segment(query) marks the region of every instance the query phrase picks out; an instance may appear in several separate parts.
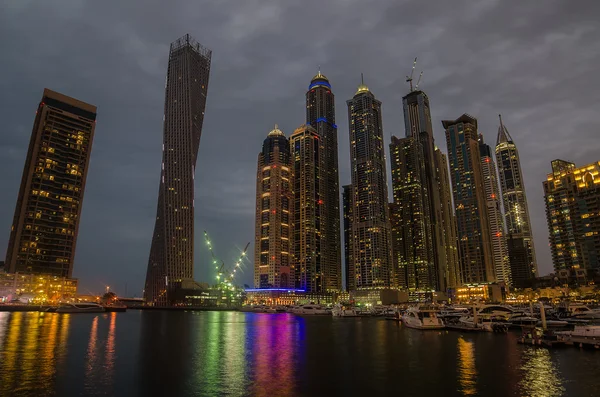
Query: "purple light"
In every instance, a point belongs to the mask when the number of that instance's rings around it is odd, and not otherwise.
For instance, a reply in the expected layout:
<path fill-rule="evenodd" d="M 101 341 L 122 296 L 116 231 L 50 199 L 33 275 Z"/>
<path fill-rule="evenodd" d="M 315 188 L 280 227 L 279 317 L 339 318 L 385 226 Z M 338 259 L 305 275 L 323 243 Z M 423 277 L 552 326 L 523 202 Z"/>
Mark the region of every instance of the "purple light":
<path fill-rule="evenodd" d="M 297 292 L 306 292 L 306 290 L 302 289 L 298 289 L 278 288 L 265 288 L 263 289 L 259 288 L 257 289 L 248 289 L 244 290 L 247 292 L 251 292 L 270 291 L 278 291 Z"/>

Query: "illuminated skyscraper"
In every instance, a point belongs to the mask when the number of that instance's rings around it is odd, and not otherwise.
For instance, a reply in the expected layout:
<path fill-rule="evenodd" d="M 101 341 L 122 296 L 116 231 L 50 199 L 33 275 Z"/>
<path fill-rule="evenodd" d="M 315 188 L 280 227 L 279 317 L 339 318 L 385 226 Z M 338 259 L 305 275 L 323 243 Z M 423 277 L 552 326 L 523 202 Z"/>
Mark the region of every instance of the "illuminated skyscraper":
<path fill-rule="evenodd" d="M 56 92 L 46 89 L 37 110 L 18 197 L 8 245 L 5 267 L 7 272 L 45 274 L 63 277 L 71 277 L 85 186 L 96 121 L 96 107 Z"/>
<path fill-rule="evenodd" d="M 446 263 L 441 267 L 437 266 L 441 275 L 442 273 L 444 278 L 446 287 L 452 288 L 459 286 L 459 264 L 458 247 L 456 218 L 454 214 L 452 198 L 450 178 L 448 174 L 448 164 L 446 156 L 436 147 L 435 151 L 437 171 L 440 196 L 440 201 L 442 209 L 441 227 L 442 235 L 442 246 L 445 253 Z"/>
<path fill-rule="evenodd" d="M 354 97 L 347 101 L 349 119 L 352 192 L 352 215 L 351 228 L 352 262 L 350 272 L 354 279 L 354 287 L 358 289 L 391 288 L 391 238 L 389 220 L 388 198 L 381 107 L 381 102 L 377 100 L 364 83 L 360 84 Z"/>
<path fill-rule="evenodd" d="M 550 245 L 555 272 L 559 273 L 563 271 L 580 272 L 600 272 L 600 161 L 578 168 L 572 163 L 561 160 L 553 160 L 552 165 L 552 173 L 548 174 L 547 180 L 543 182 Z"/>
<path fill-rule="evenodd" d="M 204 116 L 211 59 L 211 51 L 203 47 L 188 34 L 171 43 L 165 93 L 164 129 L 161 176 L 159 186 L 157 213 L 147 271 L 144 295 L 147 303 L 163 306 L 168 304 L 168 287 L 170 283 L 193 279 L 194 241 L 194 175 Z"/>
<path fill-rule="evenodd" d="M 258 157 L 256 199 L 254 280 L 255 288 L 295 288 L 292 250 L 293 244 L 293 183 L 291 171 L 290 143 L 282 131 L 278 129 L 277 124 L 264 141 L 262 151 Z"/>
<path fill-rule="evenodd" d="M 445 291 L 449 284 L 450 273 L 455 273 L 449 267 L 456 268 L 456 243 L 452 239 L 456 236 L 452 228 L 454 216 L 442 202 L 442 197 L 449 196 L 449 186 L 443 183 L 441 171 L 446 169 L 447 165 L 439 162 L 446 159 L 437 154 L 434 142 L 429 99 L 423 91 L 415 90 L 403 97 L 403 106 L 405 125 L 405 138 L 400 139 L 393 137 L 390 145 L 392 169 L 392 185 L 394 193 L 394 210 L 400 211 L 392 216 L 398 223 L 394 246 L 395 269 L 400 265 L 399 276 L 406 272 L 406 284 L 399 287 L 422 292 Z"/>
<path fill-rule="evenodd" d="M 399 139 L 393 135 L 390 147 L 392 182 L 394 205 L 389 208 L 394 212 L 391 216 L 393 242 L 392 246 L 394 270 L 399 288 L 404 289 L 424 291 L 436 290 L 437 278 L 437 270 L 435 266 L 429 206 L 429 194 L 426 184 L 424 157 L 421 142 L 414 136 Z"/>
<path fill-rule="evenodd" d="M 538 272 L 531 226 L 522 171 L 521 170 L 519 154 L 516 146 L 500 117 L 500 125 L 498 131 L 497 143 L 495 148 L 504 212 L 508 240 L 524 240 L 520 241 L 509 242 L 508 246 L 524 247 L 524 250 L 517 249 L 528 257 L 523 258 L 521 254 L 514 252 L 509 255 L 513 259 L 511 264 L 513 284 L 518 287 L 524 282 L 537 276 Z M 528 269 L 521 269 L 524 263 Z"/>
<path fill-rule="evenodd" d="M 484 143 L 482 133 L 479 136 L 479 144 L 482 172 L 483 172 L 486 204 L 490 230 L 490 238 L 492 245 L 492 250 L 496 280 L 511 285 L 511 276 L 507 246 L 501 210 L 501 203 L 496 173 L 496 169 L 490 146 Z"/>
<path fill-rule="evenodd" d="M 485 192 L 485 186 L 478 140 L 477 119 L 465 114 L 455 120 L 443 120 L 442 124 L 446 130 L 446 136 L 457 224 L 460 266 L 460 284 L 494 282 L 495 277 Z"/>
<path fill-rule="evenodd" d="M 313 77 L 306 93 L 306 123 L 315 129 L 320 139 L 320 143 L 323 148 L 323 167 L 317 183 L 325 189 L 321 198 L 322 202 L 320 210 L 321 222 L 318 226 L 321 240 L 319 253 L 323 277 L 323 287 L 325 291 L 340 291 L 342 284 L 341 258 L 340 213 L 339 203 L 340 199 L 339 184 L 338 159 L 337 126 L 335 122 L 335 103 L 329 80 L 320 73 Z"/>
<path fill-rule="evenodd" d="M 302 125 L 294 131 L 290 138 L 290 146 L 293 178 L 294 202 L 293 210 L 294 220 L 294 231 L 293 238 L 295 270 L 295 287 L 311 292 L 326 292 L 326 277 L 323 260 L 323 209 L 326 187 L 324 183 L 324 148 L 321 142 L 321 138 L 315 129 L 309 125 Z"/>
<path fill-rule="evenodd" d="M 352 185 L 344 185 L 342 194 L 343 210 L 343 222 L 345 263 L 344 261 L 345 273 L 345 290 L 347 291 L 354 290 L 354 279 L 351 275 L 352 261 L 352 217 Z"/>

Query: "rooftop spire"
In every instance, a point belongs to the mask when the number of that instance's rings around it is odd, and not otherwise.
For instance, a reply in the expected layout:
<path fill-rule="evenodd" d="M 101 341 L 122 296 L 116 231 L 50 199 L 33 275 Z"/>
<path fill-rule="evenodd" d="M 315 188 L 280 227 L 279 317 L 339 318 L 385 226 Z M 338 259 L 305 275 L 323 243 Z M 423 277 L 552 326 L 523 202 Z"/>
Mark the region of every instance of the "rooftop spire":
<path fill-rule="evenodd" d="M 499 121 L 500 123 L 498 131 L 497 140 L 497 145 L 501 143 L 513 143 L 512 137 L 510 135 L 507 129 L 504 125 L 502 119 L 501 114 L 499 114 Z"/>
<path fill-rule="evenodd" d="M 369 88 L 364 84 L 364 77 L 362 72 L 361 74 L 361 83 L 358 87 L 357 91 L 355 95 L 357 95 L 361 93 L 370 92 Z"/>
<path fill-rule="evenodd" d="M 278 128 L 278 124 L 276 124 L 275 123 L 274 128 L 271 132 L 269 132 L 268 136 L 285 136 L 283 132 Z"/>

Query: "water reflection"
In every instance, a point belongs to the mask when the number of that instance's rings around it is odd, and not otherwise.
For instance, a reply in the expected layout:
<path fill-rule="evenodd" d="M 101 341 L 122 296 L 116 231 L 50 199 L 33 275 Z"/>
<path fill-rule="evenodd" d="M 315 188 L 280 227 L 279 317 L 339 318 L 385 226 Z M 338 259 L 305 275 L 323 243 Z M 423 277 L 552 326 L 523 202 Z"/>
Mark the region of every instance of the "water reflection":
<path fill-rule="evenodd" d="M 67 333 L 61 332 L 64 328 L 69 328 L 70 315 L 62 316 L 34 312 L 34 313 L 15 312 L 17 313 L 3 313 L 2 319 L 0 323 L 2 340 L 0 354 L 0 360 L 2 364 L 0 368 L 0 396 L 11 393 L 20 394 L 27 394 L 35 390 L 37 394 L 49 393 L 54 389 L 56 369 L 61 365 L 65 357 Z"/>
<path fill-rule="evenodd" d="M 225 369 L 224 374 L 224 382 L 226 386 L 226 390 L 230 390 L 232 394 L 239 394 L 244 390 L 246 381 L 246 369 L 247 365 L 245 351 L 246 326 L 242 323 L 237 323 L 239 317 L 239 313 L 224 313 L 226 320 L 225 326 L 222 324 L 224 338 L 226 342 L 224 347 L 223 364 Z"/>
<path fill-rule="evenodd" d="M 96 351 L 97 349 L 97 344 L 98 322 L 98 316 L 96 316 L 92 322 L 87 352 L 85 371 L 86 378 L 90 378 L 95 372 L 96 367 L 97 355 Z"/>
<path fill-rule="evenodd" d="M 254 344 L 249 346 L 253 360 L 254 380 L 251 394 L 259 396 L 289 396 L 294 394 L 294 361 L 295 355 L 294 346 L 295 332 L 296 334 L 295 323 L 296 317 L 286 314 L 277 315 L 257 314 L 254 323 L 249 327 L 252 331 Z"/>
<path fill-rule="evenodd" d="M 463 395 L 475 395 L 477 392 L 476 386 L 477 372 L 475 363 L 474 346 L 473 342 L 467 341 L 461 337 L 458 340 L 458 383 Z"/>
<path fill-rule="evenodd" d="M 562 385 L 560 374 L 551 360 L 550 352 L 546 349 L 533 348 L 529 347 L 523 351 L 521 370 L 523 373 L 523 377 L 520 383 L 519 383 L 524 396 L 548 397 L 561 396 L 566 391 Z"/>
<path fill-rule="evenodd" d="M 115 350 L 115 333 L 117 313 L 111 312 L 109 315 L 109 327 L 107 340 L 105 352 L 105 366 L 108 376 L 112 378 L 114 368 Z"/>

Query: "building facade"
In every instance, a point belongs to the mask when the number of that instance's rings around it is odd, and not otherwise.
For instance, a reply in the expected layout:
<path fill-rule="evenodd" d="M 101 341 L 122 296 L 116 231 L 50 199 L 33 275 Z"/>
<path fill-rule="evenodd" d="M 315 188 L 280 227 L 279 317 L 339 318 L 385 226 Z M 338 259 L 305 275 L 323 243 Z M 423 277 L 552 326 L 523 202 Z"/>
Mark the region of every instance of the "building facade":
<path fill-rule="evenodd" d="M 477 120 L 471 116 L 464 114 L 456 120 L 445 120 L 441 122 L 445 128 L 455 210 L 457 222 L 457 234 L 459 250 L 460 268 L 460 284 L 495 282 L 495 275 L 486 202 L 483 171 L 481 166 L 477 126 Z"/>
<path fill-rule="evenodd" d="M 19 300 L 24 303 L 29 302 L 43 303 L 72 301 L 76 297 L 77 293 L 78 280 L 49 274 L 36 274 L 8 273 L 0 272 L 0 302 L 9 302 L 12 300 Z"/>
<path fill-rule="evenodd" d="M 276 125 L 264 141 L 262 150 L 258 157 L 256 196 L 255 242 L 254 271 L 254 280 L 255 288 L 294 288 L 295 284 L 293 257 L 292 253 L 293 243 L 293 206 L 294 200 L 290 148 L 290 142 Z"/>
<path fill-rule="evenodd" d="M 347 101 L 350 133 L 350 149 L 352 192 L 352 217 L 351 228 L 352 262 L 350 272 L 352 276 L 355 289 L 391 288 L 391 238 L 389 222 L 388 196 L 381 110 L 381 102 L 376 99 L 365 84 L 361 84 L 353 98 Z"/>
<path fill-rule="evenodd" d="M 324 148 L 321 142 L 321 137 L 314 128 L 309 125 L 302 125 L 294 131 L 290 138 L 290 147 L 293 181 L 294 200 L 293 204 L 294 228 L 293 239 L 295 271 L 295 288 L 310 292 L 323 292 L 327 291 L 326 275 L 323 260 L 322 238 L 324 223 L 323 206 L 326 187 L 324 183 Z"/>
<path fill-rule="evenodd" d="M 345 291 L 355 290 L 354 281 L 354 277 L 351 277 L 352 251 L 352 240 L 351 238 L 352 234 L 352 184 L 342 186 L 343 220 L 344 249 Z"/>
<path fill-rule="evenodd" d="M 407 289 L 411 291 L 422 290 L 431 291 L 436 289 L 437 279 L 437 270 L 434 256 L 429 207 L 429 192 L 426 185 L 425 169 L 423 152 L 420 140 L 413 136 L 400 139 L 392 135 L 390 151 L 393 197 L 393 204 L 390 208 L 391 215 L 393 266 L 396 286 L 401 289 Z"/>
<path fill-rule="evenodd" d="M 508 285 L 511 285 L 511 268 L 509 262 L 509 258 L 506 238 L 504 230 L 504 224 L 501 209 L 501 200 L 498 185 L 495 163 L 490 146 L 484 143 L 483 135 L 479 134 L 479 144 L 482 172 L 483 172 L 485 195 L 490 233 L 490 240 L 492 244 L 492 251 L 496 281 L 503 282 Z"/>
<path fill-rule="evenodd" d="M 587 273 L 596 274 L 600 272 L 600 161 L 581 167 L 577 167 L 572 163 L 561 160 L 553 160 L 552 165 L 552 173 L 548 174 L 547 179 L 543 184 L 550 245 L 555 273 L 567 271 L 575 272 L 581 270 Z"/>
<path fill-rule="evenodd" d="M 450 178 L 448 172 L 448 163 L 446 155 L 436 148 L 435 151 L 437 170 L 439 188 L 438 189 L 440 193 L 441 215 L 442 246 L 445 252 L 445 267 L 439 268 L 439 273 L 443 275 L 446 289 L 440 289 L 443 291 L 458 286 L 460 278 L 459 271 L 459 261 L 456 218 L 453 207 Z"/>
<path fill-rule="evenodd" d="M 524 182 L 519 155 L 516 145 L 499 115 L 500 123 L 495 150 L 504 212 L 507 240 L 512 240 L 510 246 L 516 248 L 518 252 L 509 253 L 509 257 L 513 259 L 510 265 L 512 282 L 516 287 L 538 276 L 537 264 Z M 525 252 L 518 248 L 517 247 L 525 246 Z M 526 264 L 526 268 L 521 267 Z"/>
<path fill-rule="evenodd" d="M 165 93 L 164 127 L 161 175 L 159 185 L 157 213 L 149 258 L 145 284 L 144 297 L 149 304 L 161 306 L 168 305 L 168 285 L 186 279 L 193 279 L 194 241 L 194 175 L 204 116 L 211 60 L 211 51 L 203 47 L 188 34 L 171 43 Z"/>
<path fill-rule="evenodd" d="M 83 199 L 96 121 L 96 107 L 78 100 L 50 90 L 46 88 L 37 110 L 24 168 L 8 245 L 5 267 L 8 272 L 43 274 L 67 278 L 71 278 Z"/>
<path fill-rule="evenodd" d="M 324 186 L 324 193 L 321 198 L 320 210 L 321 214 L 320 235 L 320 260 L 324 279 L 323 284 L 326 291 L 341 291 L 342 283 L 341 254 L 339 192 L 338 152 L 337 133 L 337 126 L 335 122 L 335 100 L 329 80 L 319 72 L 311 81 L 306 94 L 306 123 L 316 130 L 323 148 L 323 167 L 318 183 Z"/>
<path fill-rule="evenodd" d="M 448 172 L 444 157 L 435 146 L 429 98 L 422 90 L 411 90 L 403 99 L 403 109 L 405 125 L 405 138 L 399 139 L 393 136 L 391 145 L 392 181 L 394 193 L 394 209 L 400 212 L 391 216 L 397 221 L 398 230 L 394 237 L 394 245 L 396 249 L 394 256 L 395 263 L 394 268 L 400 268 L 398 275 L 406 281 L 405 285 L 400 284 L 400 288 L 407 288 L 416 292 L 429 293 L 435 291 L 445 291 L 449 285 L 453 284 L 456 264 L 456 243 L 451 240 L 456 235 L 453 226 L 454 214 L 448 211 L 442 198 L 449 196 L 449 188 L 440 172 Z"/>

